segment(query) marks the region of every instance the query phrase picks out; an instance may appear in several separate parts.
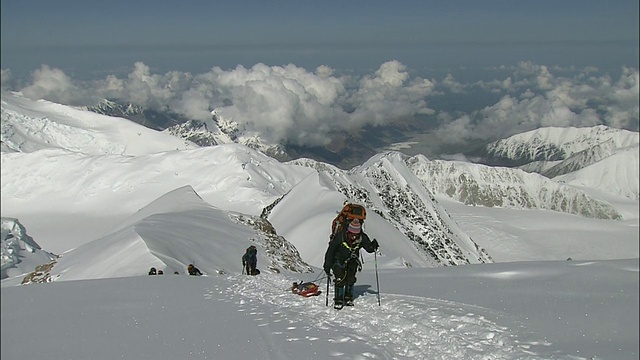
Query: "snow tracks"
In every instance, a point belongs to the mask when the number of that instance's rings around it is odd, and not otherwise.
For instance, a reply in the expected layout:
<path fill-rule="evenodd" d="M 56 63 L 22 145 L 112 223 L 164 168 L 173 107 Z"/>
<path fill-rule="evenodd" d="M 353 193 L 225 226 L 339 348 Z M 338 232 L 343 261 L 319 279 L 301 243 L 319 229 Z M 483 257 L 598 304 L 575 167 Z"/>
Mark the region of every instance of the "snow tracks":
<path fill-rule="evenodd" d="M 270 336 L 291 336 L 285 340 L 288 344 L 300 342 L 316 348 L 325 347 L 321 352 L 333 357 L 368 359 L 535 359 L 541 357 L 530 349 L 534 344 L 519 343 L 516 331 L 486 318 L 499 319 L 504 315 L 492 310 L 465 304 L 423 297 L 391 294 L 383 294 L 380 307 L 375 292 L 361 290 L 367 286 L 355 287 L 355 306 L 336 310 L 325 305 L 326 277 L 320 285 L 322 292 L 320 296 L 305 298 L 291 293 L 290 288 L 293 280 L 283 275 L 266 274 L 255 277 L 230 276 L 231 286 L 223 291 L 229 295 L 240 305 L 241 310 L 253 315 L 258 326 L 268 327 Z M 333 293 L 331 288 L 329 298 L 330 306 Z M 300 334 L 305 334 L 304 338 L 300 338 Z"/>

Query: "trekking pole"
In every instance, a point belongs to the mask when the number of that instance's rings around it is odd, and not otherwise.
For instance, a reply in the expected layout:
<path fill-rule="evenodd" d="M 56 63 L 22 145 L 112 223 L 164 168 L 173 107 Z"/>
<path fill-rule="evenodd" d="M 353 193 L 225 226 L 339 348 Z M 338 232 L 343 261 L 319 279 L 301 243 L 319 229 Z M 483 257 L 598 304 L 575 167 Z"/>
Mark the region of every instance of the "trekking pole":
<path fill-rule="evenodd" d="M 330 276 L 331 275 L 327 274 L 327 281 L 326 298 L 326 302 L 325 300 L 326 304 L 324 305 L 328 306 L 329 290 L 330 280 Z"/>
<path fill-rule="evenodd" d="M 380 289 L 378 276 L 377 261 L 377 248 L 374 254 L 375 272 L 376 276 L 377 292 L 377 297 L 379 307 L 381 305 L 380 300 Z"/>

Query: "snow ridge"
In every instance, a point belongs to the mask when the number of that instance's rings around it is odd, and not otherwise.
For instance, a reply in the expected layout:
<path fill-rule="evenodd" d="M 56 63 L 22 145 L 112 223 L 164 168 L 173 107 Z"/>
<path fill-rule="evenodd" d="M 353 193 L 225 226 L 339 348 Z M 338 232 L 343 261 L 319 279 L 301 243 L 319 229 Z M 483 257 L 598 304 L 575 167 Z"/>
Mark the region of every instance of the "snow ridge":
<path fill-rule="evenodd" d="M 387 152 L 373 157 L 363 165 L 346 172 L 335 167 L 322 164 L 306 159 L 294 162 L 312 167 L 322 174 L 321 179 L 344 195 L 346 200 L 364 205 L 370 213 L 374 212 L 392 225 L 415 246 L 417 251 L 436 266 L 475 263 L 493 262 L 490 256 L 462 231 L 441 206 L 404 163 L 404 155 L 398 152 Z"/>
<path fill-rule="evenodd" d="M 499 207 L 523 209 L 545 209 L 601 219 L 618 219 L 622 217 L 611 205 L 588 195 L 581 190 L 558 183 L 543 176 L 533 173 L 528 173 L 518 169 L 495 167 L 456 161 L 429 160 L 420 154 L 406 159 L 407 164 L 418 177 L 425 187 L 435 194 L 445 195 L 450 198 L 468 205 L 491 207 Z"/>
<path fill-rule="evenodd" d="M 619 152 L 628 149 L 628 147 L 619 148 L 613 139 L 608 140 L 572 154 L 565 159 L 554 165 L 550 168 L 540 173 L 548 178 L 552 178 L 585 168 Z M 637 148 L 638 144 L 630 146 Z"/>
<path fill-rule="evenodd" d="M 205 274 L 217 274 L 232 273 L 241 268 L 239 264 L 241 255 L 250 243 L 259 248 L 259 263 L 264 273 L 275 272 L 311 272 L 312 268 L 301 259 L 295 248 L 283 238 L 276 235 L 268 222 L 259 218 L 220 210 L 204 202 L 191 186 L 184 186 L 168 193 L 147 205 L 104 236 L 65 253 L 50 273 L 54 281 L 138 276 L 144 274 L 151 266 L 170 274 L 176 273 L 183 274 L 188 264 L 194 264 Z M 224 255 L 229 248 L 239 255 L 237 259 L 230 259 Z M 76 274 L 75 268 L 81 269 L 81 275 Z M 199 234 L 195 238 L 186 234 Z M 195 248 L 197 256 L 192 256 Z"/>
<path fill-rule="evenodd" d="M 524 163 L 542 160 L 547 161 L 562 160 L 574 154 L 606 142 L 611 142 L 606 148 L 613 149 L 622 148 L 637 145 L 639 141 L 638 133 L 626 130 L 612 128 L 602 125 L 593 127 L 581 128 L 569 127 L 565 128 L 551 127 L 542 128 L 519 134 L 488 144 L 484 149 L 489 155 Z"/>
<path fill-rule="evenodd" d="M 138 115 L 143 113 L 143 109 L 141 106 L 132 104 L 132 103 L 121 104 L 115 101 L 104 99 L 97 103 L 96 105 L 82 108 L 82 109 L 105 115 L 119 117 L 125 117 Z"/>

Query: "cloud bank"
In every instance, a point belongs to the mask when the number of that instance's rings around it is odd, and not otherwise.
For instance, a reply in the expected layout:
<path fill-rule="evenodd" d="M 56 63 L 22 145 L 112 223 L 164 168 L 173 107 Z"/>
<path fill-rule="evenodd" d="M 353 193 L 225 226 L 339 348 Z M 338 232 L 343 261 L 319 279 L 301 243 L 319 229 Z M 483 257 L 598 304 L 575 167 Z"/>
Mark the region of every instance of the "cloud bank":
<path fill-rule="evenodd" d="M 447 114 L 440 114 L 443 124 L 436 130 L 437 138 L 443 143 L 452 144 L 463 143 L 469 140 L 493 140 L 542 127 L 585 127 L 603 124 L 611 127 L 639 131 L 639 70 L 623 67 L 620 79 L 614 80 L 608 75 L 597 77 L 588 75 L 594 69 L 584 69 L 572 77 L 555 76 L 547 67 L 533 64 L 529 62 L 521 62 L 513 71 L 513 75 L 505 79 L 469 84 L 458 84 L 449 75 L 443 83 L 456 92 L 473 87 L 479 87 L 495 93 L 504 94 L 496 103 L 473 112 L 453 118 Z"/>
<path fill-rule="evenodd" d="M 72 79 L 61 70 L 44 65 L 33 72 L 30 83 L 17 89 L 30 98 L 40 98 L 71 105 L 92 105 L 105 98 L 129 102 L 160 111 L 170 110 L 194 119 L 205 120 L 211 118 L 211 111 L 215 109 L 219 115 L 237 122 L 245 128 L 260 133 L 267 141 L 307 146 L 326 145 L 335 131 L 356 131 L 365 126 L 389 125 L 399 120 L 415 119 L 423 115 L 430 116 L 437 125 L 434 142 L 451 145 L 480 140 L 489 141 L 545 126 L 591 126 L 600 124 L 637 131 L 639 114 L 639 87 L 638 69 L 623 67 L 619 78 L 615 79 L 607 74 L 596 75 L 597 68 L 574 69 L 551 68 L 529 62 L 522 62 L 512 66 L 483 70 L 494 79 L 468 83 L 459 83 L 451 73 L 439 81 L 411 76 L 405 65 L 396 60 L 383 63 L 375 72 L 360 77 L 337 75 L 329 66 L 320 66 L 312 72 L 292 64 L 284 66 L 269 66 L 259 63 L 249 68 L 241 66 L 231 69 L 213 68 L 207 73 L 197 74 L 175 71 L 159 74 L 153 73 L 149 66 L 141 62 L 135 63 L 132 71 L 124 77 L 110 75 L 103 79 L 84 81 Z M 447 97 L 458 102 L 466 101 L 479 90 L 493 94 L 498 100 L 468 113 L 452 113 L 430 106 L 433 99 Z M 11 81 L 10 70 L 2 69 L 2 87 L 9 88 Z"/>

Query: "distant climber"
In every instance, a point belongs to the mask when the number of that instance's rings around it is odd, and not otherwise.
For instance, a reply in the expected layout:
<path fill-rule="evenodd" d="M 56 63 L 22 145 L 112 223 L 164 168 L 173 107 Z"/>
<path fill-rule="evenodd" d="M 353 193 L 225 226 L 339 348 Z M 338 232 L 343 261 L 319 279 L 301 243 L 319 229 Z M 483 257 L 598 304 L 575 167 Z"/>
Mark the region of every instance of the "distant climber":
<path fill-rule="evenodd" d="M 157 275 L 156 269 L 155 267 L 151 267 L 148 273 L 148 275 Z"/>
<path fill-rule="evenodd" d="M 256 246 L 252 245 L 247 248 L 245 253 L 242 257 L 242 264 L 248 275 L 256 275 L 260 273 L 257 267 L 257 251 Z"/>
<path fill-rule="evenodd" d="M 189 264 L 187 268 L 188 273 L 189 275 L 198 276 L 202 275 L 202 272 L 192 264 Z"/>

